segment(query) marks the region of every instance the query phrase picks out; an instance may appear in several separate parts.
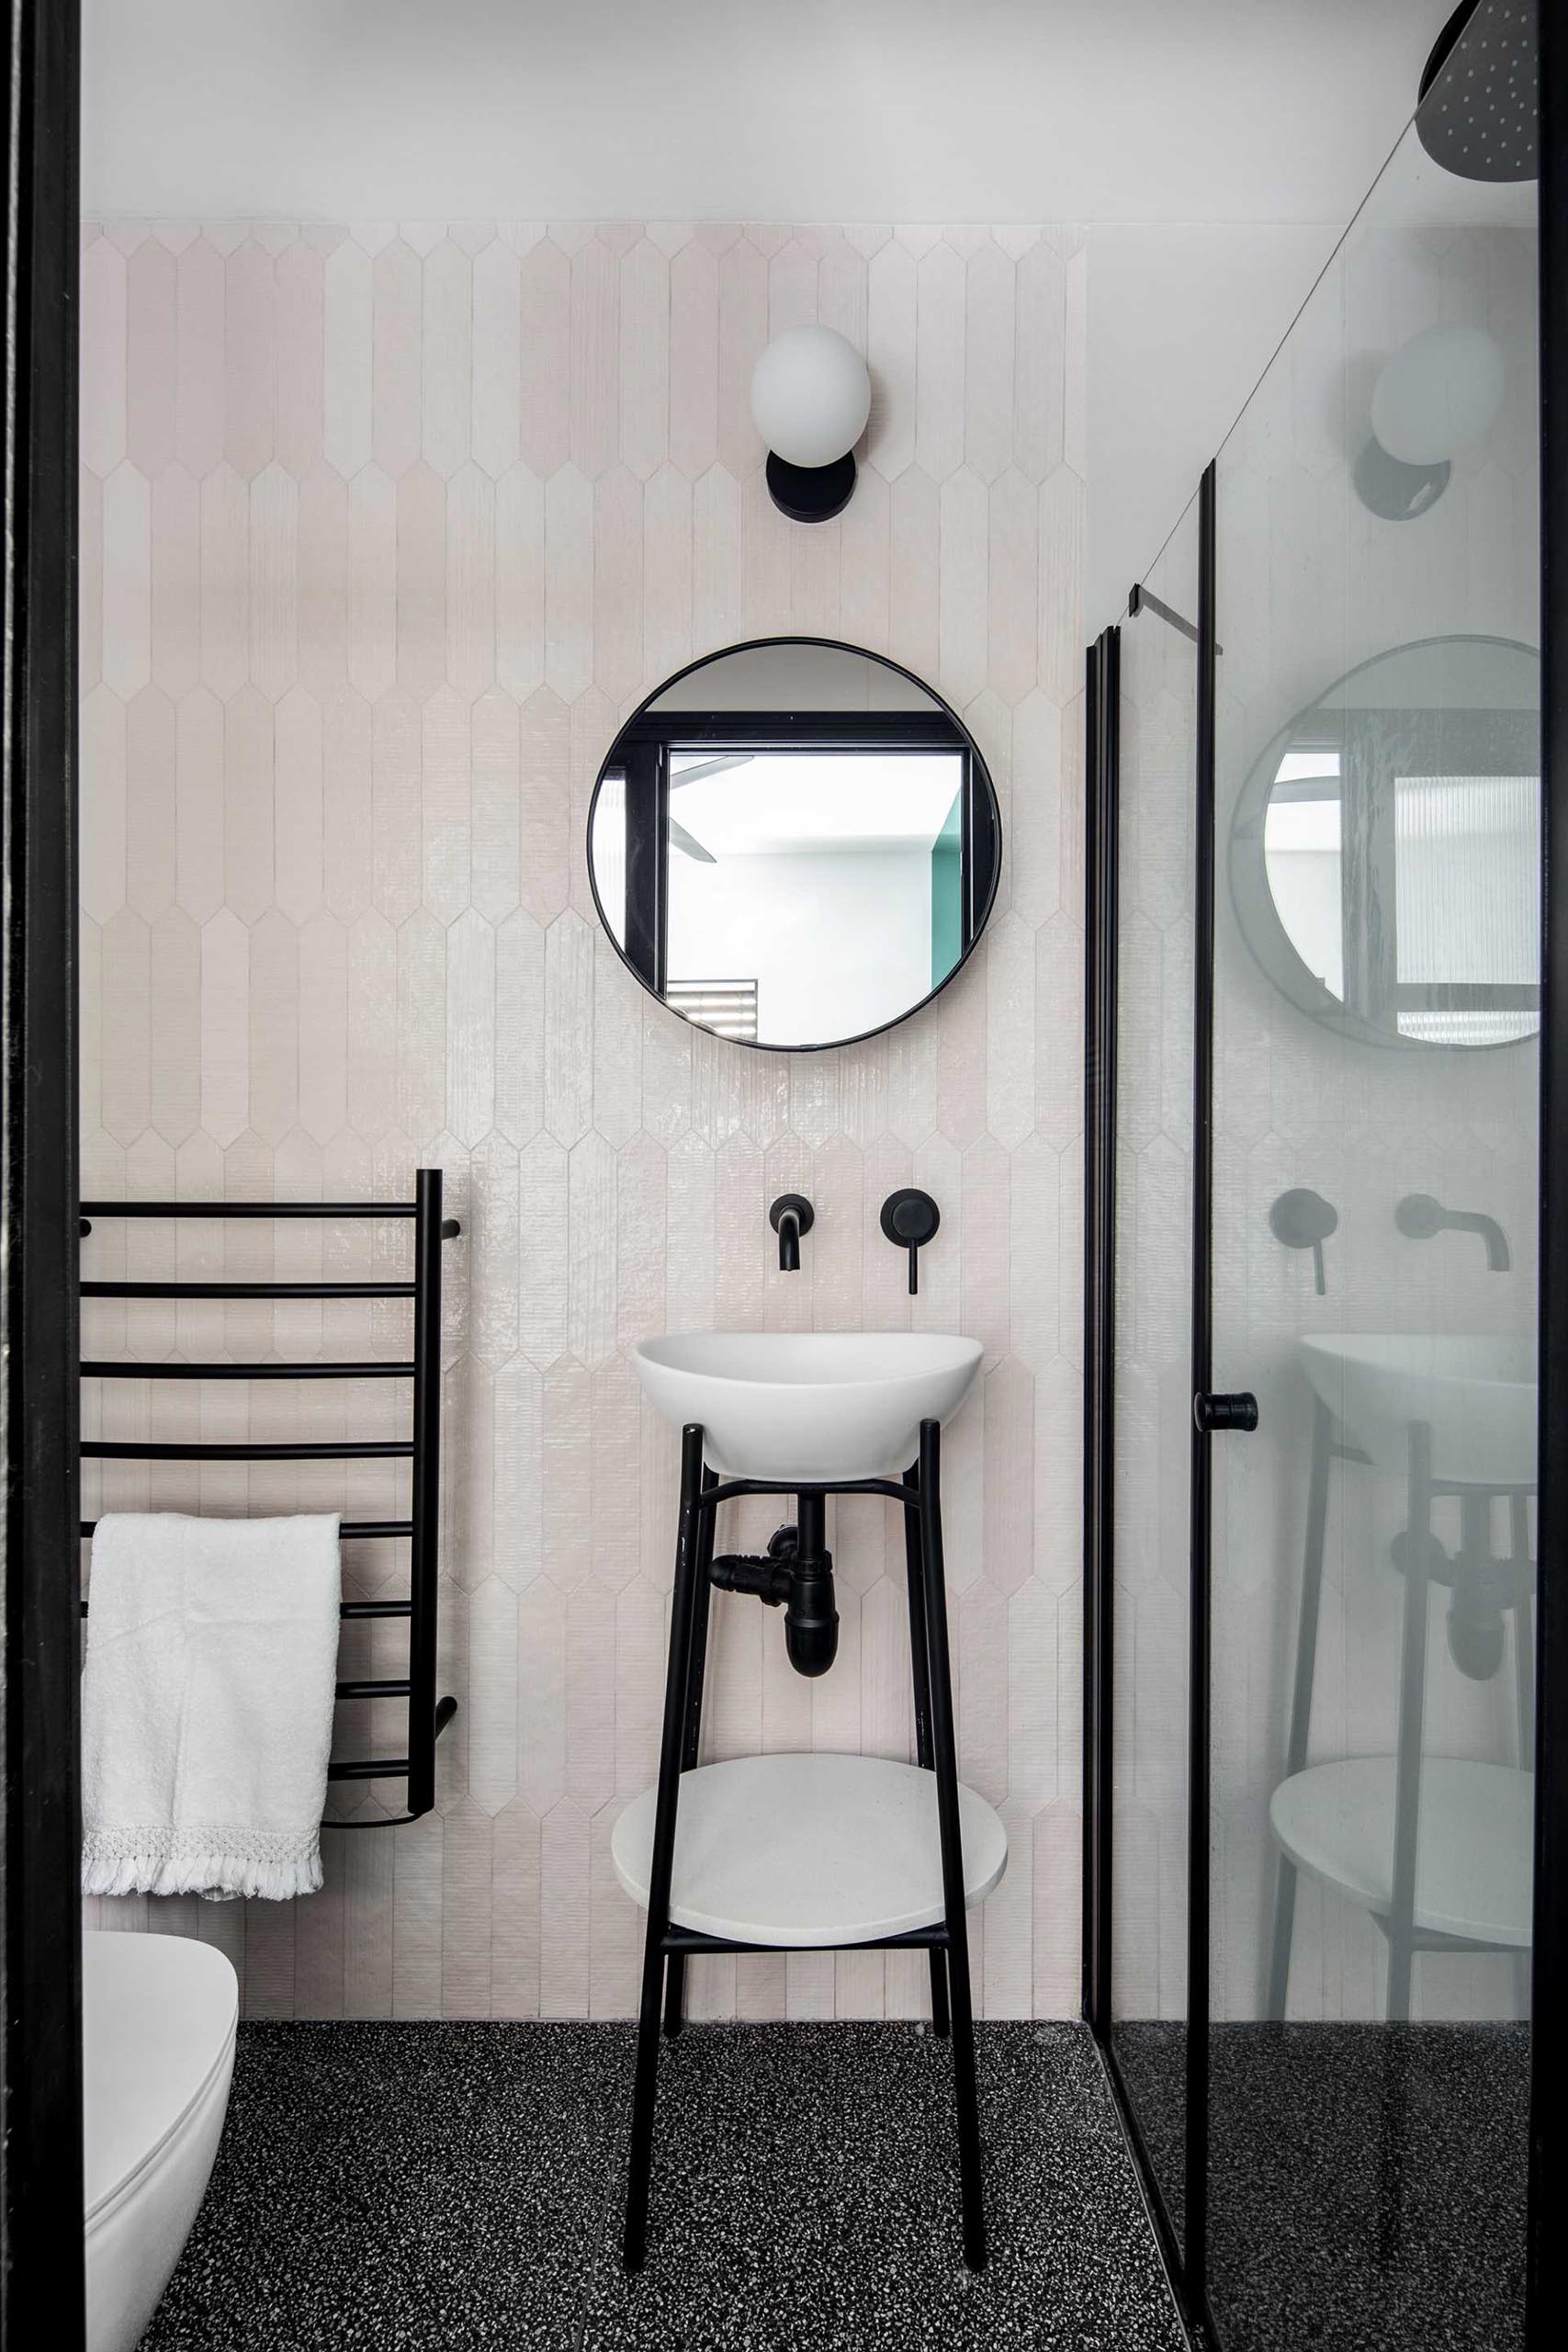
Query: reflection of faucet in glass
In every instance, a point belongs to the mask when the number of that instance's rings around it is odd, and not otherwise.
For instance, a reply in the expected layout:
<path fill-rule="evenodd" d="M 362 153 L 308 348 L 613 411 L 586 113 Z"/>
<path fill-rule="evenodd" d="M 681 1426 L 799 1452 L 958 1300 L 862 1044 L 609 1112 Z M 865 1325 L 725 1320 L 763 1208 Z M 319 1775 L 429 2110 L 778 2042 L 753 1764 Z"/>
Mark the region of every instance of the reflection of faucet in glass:
<path fill-rule="evenodd" d="M 1309 1249 L 1313 1251 L 1315 1294 L 1325 1295 L 1326 1287 L 1322 1243 L 1336 1231 L 1339 1218 L 1333 1205 L 1317 1193 L 1306 1188 L 1294 1188 L 1279 1195 L 1269 1208 L 1269 1226 L 1276 1238 L 1289 1249 Z"/>
<path fill-rule="evenodd" d="M 1472 1231 L 1483 1238 L 1489 1271 L 1508 1272 L 1512 1261 L 1505 1234 L 1496 1220 L 1483 1213 L 1447 1210 L 1430 1194 L 1410 1194 L 1401 1200 L 1395 1209 L 1395 1223 L 1405 1238 L 1427 1240 L 1440 1230 Z"/>

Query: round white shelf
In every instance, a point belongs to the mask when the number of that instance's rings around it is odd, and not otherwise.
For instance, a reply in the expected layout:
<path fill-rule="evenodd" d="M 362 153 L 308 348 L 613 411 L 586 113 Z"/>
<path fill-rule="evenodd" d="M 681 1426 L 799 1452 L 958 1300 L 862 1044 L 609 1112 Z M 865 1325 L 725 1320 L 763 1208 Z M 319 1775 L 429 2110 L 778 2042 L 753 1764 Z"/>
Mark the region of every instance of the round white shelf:
<path fill-rule="evenodd" d="M 1460 1758 L 1431 1757 L 1422 1764 L 1415 1918 L 1417 1929 L 1497 1947 L 1529 1948 L 1531 1937 L 1533 1776 L 1510 1768 Z M 1395 1758 L 1382 1756 L 1348 1758 L 1310 1768 L 1278 1785 L 1270 1801 L 1270 1826 L 1286 1855 L 1309 1875 L 1381 1917 L 1391 1909 L 1394 1830 Z"/>
<path fill-rule="evenodd" d="M 699 1768 L 682 1774 L 671 1906 L 671 1924 L 727 1939 L 791 1948 L 836 1947 L 895 1936 L 936 1924 L 943 1916 L 935 1775 L 927 1770 L 871 1757 L 819 1753 L 763 1755 Z M 958 1793 L 967 1905 L 974 1907 L 995 1888 L 1007 1864 L 1007 1833 L 994 1807 L 963 1785 Z M 657 1792 L 649 1789 L 626 1807 L 612 1832 L 612 1857 L 620 1883 L 636 1903 L 646 1908 Z"/>

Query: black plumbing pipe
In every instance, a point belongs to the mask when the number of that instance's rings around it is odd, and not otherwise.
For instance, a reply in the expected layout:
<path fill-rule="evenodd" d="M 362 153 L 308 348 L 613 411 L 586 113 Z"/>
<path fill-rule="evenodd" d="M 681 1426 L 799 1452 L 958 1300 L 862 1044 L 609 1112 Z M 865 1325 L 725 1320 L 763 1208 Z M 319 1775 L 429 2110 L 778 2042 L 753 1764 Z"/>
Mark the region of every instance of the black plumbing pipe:
<path fill-rule="evenodd" d="M 827 1673 L 836 1658 L 840 1621 L 835 1603 L 832 1560 L 825 1543 L 825 1499 L 820 1494 L 797 1493 L 796 1554 L 792 1565 L 791 1590 L 785 1611 L 785 1642 L 790 1663 L 802 1675 L 813 1679 Z"/>
<path fill-rule="evenodd" d="M 836 1657 L 840 1620 L 835 1602 L 832 1557 L 826 1547 L 824 1498 L 819 1494 L 797 1494 L 797 1525 L 778 1529 L 765 1555 L 724 1555 L 711 1561 L 710 1583 L 721 1589 L 751 1594 L 769 1607 L 784 1607 L 786 1651 L 793 1668 L 807 1678 L 816 1679 L 829 1671 Z"/>

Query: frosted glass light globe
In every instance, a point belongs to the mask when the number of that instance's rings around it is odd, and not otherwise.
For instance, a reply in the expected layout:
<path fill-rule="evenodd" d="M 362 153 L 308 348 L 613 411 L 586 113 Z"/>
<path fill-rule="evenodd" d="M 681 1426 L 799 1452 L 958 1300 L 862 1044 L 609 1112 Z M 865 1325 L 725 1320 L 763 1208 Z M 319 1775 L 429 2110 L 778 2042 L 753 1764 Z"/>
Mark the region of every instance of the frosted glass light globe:
<path fill-rule="evenodd" d="M 1392 456 L 1409 465 L 1428 466 L 1448 458 L 1482 437 L 1495 417 L 1504 396 L 1506 366 L 1501 347 L 1491 334 L 1476 326 L 1436 326 L 1416 336 L 1390 356 L 1377 379 L 1371 394 L 1371 421 L 1377 442 Z"/>
<path fill-rule="evenodd" d="M 872 397 L 866 363 L 845 338 L 825 326 L 805 325 L 785 331 L 766 347 L 757 364 L 751 388 L 752 416 L 769 449 L 793 466 L 815 469 L 833 464 L 851 451 L 865 428 Z"/>

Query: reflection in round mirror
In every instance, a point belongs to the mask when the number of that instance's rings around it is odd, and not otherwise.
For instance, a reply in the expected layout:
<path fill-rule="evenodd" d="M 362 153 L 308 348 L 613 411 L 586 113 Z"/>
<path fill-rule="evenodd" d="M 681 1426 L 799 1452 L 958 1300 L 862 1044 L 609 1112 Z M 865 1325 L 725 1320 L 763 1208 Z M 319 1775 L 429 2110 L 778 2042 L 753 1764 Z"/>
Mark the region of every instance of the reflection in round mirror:
<path fill-rule="evenodd" d="M 1266 971 L 1297 1005 L 1346 1034 L 1381 1044 L 1485 1046 L 1517 1042 L 1539 1029 L 1540 947 L 1540 660 L 1535 650 L 1507 639 L 1464 636 L 1426 640 L 1390 650 L 1354 670 L 1281 730 L 1254 767 L 1238 803 L 1230 838 L 1230 882 L 1241 928 Z"/>
<path fill-rule="evenodd" d="M 598 778 L 589 820 L 589 867 L 598 911 L 625 962 L 649 990 L 681 1016 L 721 1036 L 766 1048 L 807 1049 L 851 1042 L 889 1026 L 934 996 L 964 963 L 984 926 L 995 894 L 1001 841 L 997 797 L 975 743 L 950 708 L 909 673 L 882 658 L 822 639 L 782 639 L 748 644 L 695 663 L 652 695 L 617 736 Z"/>

